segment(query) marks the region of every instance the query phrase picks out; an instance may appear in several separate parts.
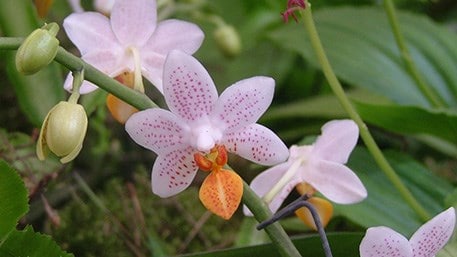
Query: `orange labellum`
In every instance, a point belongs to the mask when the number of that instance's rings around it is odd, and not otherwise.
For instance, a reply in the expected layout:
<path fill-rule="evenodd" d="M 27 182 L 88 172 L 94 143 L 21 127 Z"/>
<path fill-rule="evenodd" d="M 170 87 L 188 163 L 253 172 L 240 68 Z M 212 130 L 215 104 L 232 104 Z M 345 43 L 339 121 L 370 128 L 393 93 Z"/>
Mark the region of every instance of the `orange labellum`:
<path fill-rule="evenodd" d="M 108 94 L 106 102 L 108 109 L 115 120 L 122 124 L 126 122 L 130 116 L 138 111 L 136 108 L 130 105 L 111 94 Z M 134 84 L 134 76 L 132 72 L 125 72 L 115 77 L 116 80 L 130 88 L 133 88 Z"/>
<path fill-rule="evenodd" d="M 53 2 L 53 0 L 34 0 L 34 3 L 36 7 L 37 11 L 39 17 L 42 18 L 46 17 L 47 14 Z"/>
<path fill-rule="evenodd" d="M 124 124 L 132 114 L 133 114 L 139 111 L 134 107 L 128 104 L 111 94 L 110 93 L 107 97 L 106 102 L 108 109 L 115 120 L 122 124 Z"/>
<path fill-rule="evenodd" d="M 199 192 L 200 199 L 206 208 L 215 214 L 227 220 L 230 219 L 240 204 L 243 191 L 243 185 L 242 180 L 239 175 L 234 172 L 229 170 L 222 169 L 220 170 L 212 171 L 203 182 Z"/>
<path fill-rule="evenodd" d="M 317 197 L 313 197 L 306 200 L 314 206 L 318 213 L 321 222 L 324 227 L 327 225 L 331 218 L 333 214 L 333 205 L 328 201 L 324 199 Z M 306 207 L 302 207 L 295 211 L 295 214 L 309 227 L 315 230 L 317 230 L 313 219 L 311 213 Z"/>

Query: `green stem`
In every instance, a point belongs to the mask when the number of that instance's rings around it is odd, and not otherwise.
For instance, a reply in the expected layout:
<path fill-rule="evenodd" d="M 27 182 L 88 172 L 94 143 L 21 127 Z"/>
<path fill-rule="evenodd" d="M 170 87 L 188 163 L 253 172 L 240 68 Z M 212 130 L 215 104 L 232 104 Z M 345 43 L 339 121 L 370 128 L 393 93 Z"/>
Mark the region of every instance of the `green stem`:
<path fill-rule="evenodd" d="M 445 107 L 446 105 L 443 99 L 439 96 L 435 90 L 426 83 L 424 79 L 421 75 L 416 66 L 412 58 L 400 28 L 394 5 L 392 0 L 383 0 L 384 8 L 388 17 L 389 22 L 402 57 L 408 71 L 416 83 L 415 84 L 422 93 L 428 100 L 432 106 L 437 107 Z"/>
<path fill-rule="evenodd" d="M 140 110 L 157 107 L 157 105 L 148 97 L 144 94 L 135 90 L 129 88 L 103 73 L 81 59 L 68 52 L 63 48 L 59 46 L 55 60 L 66 67 L 71 71 L 84 70 L 84 79 L 91 82 L 129 104 Z M 3 49 L 14 50 L 18 49 L 24 38 L 4 38 L 4 37 L 0 39 L 0 50 Z"/>
<path fill-rule="evenodd" d="M 400 194 L 404 199 L 418 215 L 418 216 L 425 221 L 431 217 L 426 210 L 421 205 L 403 183 L 398 175 L 391 166 L 377 145 L 370 133 L 367 127 L 347 97 L 330 64 L 320 39 L 313 19 L 310 5 L 308 4 L 306 10 L 300 10 L 306 29 L 311 41 L 311 43 L 324 74 L 327 79 L 332 90 L 339 100 L 344 109 L 348 114 L 350 118 L 354 120 L 359 128 L 361 137 L 376 162 Z"/>
<path fill-rule="evenodd" d="M 284 230 L 278 223 L 274 223 L 265 228 L 265 230 L 274 244 L 278 250 L 281 256 L 288 257 L 299 257 L 301 256 Z M 242 201 L 250 210 L 253 213 L 256 220 L 260 222 L 269 219 L 272 215 L 269 209 L 266 205 L 247 184 L 243 180 L 243 194 Z"/>

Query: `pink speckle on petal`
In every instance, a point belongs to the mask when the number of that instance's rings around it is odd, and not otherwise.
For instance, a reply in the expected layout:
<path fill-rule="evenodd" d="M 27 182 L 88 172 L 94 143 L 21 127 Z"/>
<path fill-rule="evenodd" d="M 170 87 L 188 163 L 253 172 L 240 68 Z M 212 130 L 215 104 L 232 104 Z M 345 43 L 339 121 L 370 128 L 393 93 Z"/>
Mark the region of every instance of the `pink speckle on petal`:
<path fill-rule="evenodd" d="M 163 155 L 159 155 L 153 167 L 152 184 L 153 192 L 162 197 L 166 197 L 174 195 L 180 192 L 189 186 L 193 179 L 196 173 L 198 168 L 193 158 L 193 154 L 197 151 L 190 147 L 189 147 L 185 149 L 178 149 Z"/>
<path fill-rule="evenodd" d="M 268 165 L 276 164 L 286 160 L 288 155 L 288 149 L 278 137 L 270 130 L 263 126 L 256 124 L 252 124 L 236 132 L 232 132 L 225 135 L 225 139 L 224 144 L 229 152 L 233 152 L 247 159 L 261 164 Z"/>
<path fill-rule="evenodd" d="M 136 113 L 126 122 L 126 129 L 130 136 L 139 144 L 159 154 L 163 152 L 169 152 L 173 149 L 180 147 L 186 142 L 185 133 L 179 119 L 171 113 L 167 111 L 159 109 L 150 109 Z"/>

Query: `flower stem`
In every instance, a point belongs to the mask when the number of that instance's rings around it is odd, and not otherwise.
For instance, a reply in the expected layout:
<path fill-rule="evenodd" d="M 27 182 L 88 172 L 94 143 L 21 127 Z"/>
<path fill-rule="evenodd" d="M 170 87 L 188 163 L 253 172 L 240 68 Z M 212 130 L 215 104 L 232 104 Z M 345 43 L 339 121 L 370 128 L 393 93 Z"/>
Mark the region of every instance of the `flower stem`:
<path fill-rule="evenodd" d="M 416 83 L 415 84 L 422 93 L 427 99 L 432 106 L 437 107 L 445 107 L 446 105 L 443 99 L 438 95 L 436 91 L 427 84 L 424 79 L 421 75 L 416 66 L 407 47 L 406 42 L 401 32 L 399 24 L 394 5 L 392 0 L 383 0 L 384 9 L 386 13 L 398 47 L 400 51 L 402 57 L 408 71 Z"/>
<path fill-rule="evenodd" d="M 299 257 L 301 256 L 284 230 L 278 223 L 274 223 L 267 227 L 265 229 L 271 240 L 278 250 L 281 256 L 286 257 Z M 264 202 L 252 190 L 243 180 L 243 195 L 242 199 L 243 203 L 247 206 L 254 215 L 255 218 L 260 222 L 269 219 L 272 215 L 272 214 Z"/>
<path fill-rule="evenodd" d="M 140 110 L 157 107 L 157 105 L 147 96 L 122 84 L 98 70 L 78 57 L 75 56 L 67 51 L 63 48 L 59 47 L 57 54 L 54 60 L 65 66 L 72 71 L 84 70 L 84 79 L 91 82 L 129 104 Z M 23 38 L 12 38 L 0 37 L 0 50 L 4 49 L 11 50 L 17 50 L 23 41 Z"/>
<path fill-rule="evenodd" d="M 376 143 L 365 124 L 347 97 L 330 64 L 320 39 L 313 19 L 310 5 L 307 3 L 307 8 L 299 10 L 302 17 L 313 48 L 325 76 L 332 90 L 339 100 L 340 103 L 349 116 L 359 126 L 360 134 L 367 148 L 381 169 L 397 190 L 404 199 L 422 220 L 426 221 L 430 218 L 429 214 L 422 206 L 403 183 L 398 175 L 389 163 Z"/>

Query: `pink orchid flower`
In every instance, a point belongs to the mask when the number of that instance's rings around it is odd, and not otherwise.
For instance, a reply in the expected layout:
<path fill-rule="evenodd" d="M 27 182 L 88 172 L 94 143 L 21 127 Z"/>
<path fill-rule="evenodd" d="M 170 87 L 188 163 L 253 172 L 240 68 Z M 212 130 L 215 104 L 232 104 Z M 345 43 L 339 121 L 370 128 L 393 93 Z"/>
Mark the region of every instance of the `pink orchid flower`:
<path fill-rule="evenodd" d="M 284 200 L 294 187 L 305 183 L 321 193 L 330 200 L 337 203 L 345 204 L 356 203 L 366 198 L 367 192 L 362 183 L 353 171 L 344 165 L 347 161 L 351 152 L 357 143 L 358 135 L 358 126 L 351 120 L 337 120 L 326 123 L 322 128 L 322 135 L 318 137 L 316 141 L 313 145 L 305 146 L 292 146 L 290 149 L 290 155 L 288 161 L 266 170 L 253 179 L 250 186 L 258 195 L 263 197 L 267 201 L 272 212 L 276 212 Z M 246 207 L 244 210 L 246 215 L 251 215 Z"/>
<path fill-rule="evenodd" d="M 265 165 L 272 165 L 286 160 L 288 155 L 287 147 L 272 131 L 265 127 L 255 123 L 266 110 L 271 103 L 274 91 L 274 80 L 268 77 L 259 76 L 242 80 L 229 87 L 218 97 L 216 88 L 210 76 L 203 66 L 193 57 L 180 51 L 170 51 L 164 65 L 163 87 L 164 97 L 170 111 L 157 108 L 141 111 L 132 115 L 126 123 L 126 130 L 135 142 L 144 147 L 153 151 L 158 155 L 152 170 L 152 188 L 154 193 L 162 197 L 167 197 L 177 194 L 189 186 L 199 168 L 194 159 L 194 154 L 201 152 L 208 154 L 212 148 L 218 145 L 222 145 L 230 152 L 237 154 L 246 159 Z"/>
<path fill-rule="evenodd" d="M 432 257 L 436 255 L 440 249 L 442 249 L 454 232 L 455 222 L 455 209 L 452 207 L 439 214 L 419 228 L 412 236 L 409 241 L 403 236 L 397 232 L 387 227 L 373 227 L 368 229 L 360 245 L 360 257 L 394 257 L 398 256 L 405 257 Z"/>
<path fill-rule="evenodd" d="M 200 28 L 194 24 L 188 22 L 171 19 L 157 23 L 156 0 L 117 0 L 112 9 L 110 19 L 98 12 L 90 12 L 74 13 L 65 18 L 63 26 L 68 36 L 80 51 L 82 59 L 111 77 L 115 77 L 125 71 L 130 71 L 139 74 L 136 79 L 141 81 L 141 74 L 153 84 L 162 92 L 162 80 L 163 64 L 169 51 L 176 48 L 192 55 L 201 45 L 204 35 Z M 85 81 L 79 90 L 82 94 L 91 92 L 97 88 L 94 84 Z M 72 88 L 72 78 L 69 73 L 64 86 L 68 91 Z"/>

